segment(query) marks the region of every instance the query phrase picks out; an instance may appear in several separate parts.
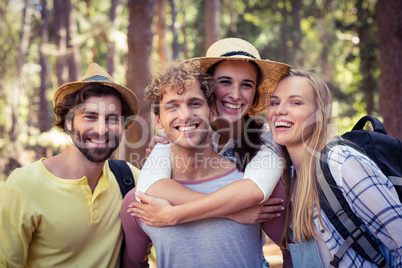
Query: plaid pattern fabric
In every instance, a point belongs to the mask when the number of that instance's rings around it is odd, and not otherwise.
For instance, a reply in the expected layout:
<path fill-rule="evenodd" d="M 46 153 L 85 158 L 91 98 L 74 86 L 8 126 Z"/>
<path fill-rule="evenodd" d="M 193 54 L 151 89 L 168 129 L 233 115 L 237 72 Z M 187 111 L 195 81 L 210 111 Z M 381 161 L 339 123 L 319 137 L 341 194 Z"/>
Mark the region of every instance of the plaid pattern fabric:
<path fill-rule="evenodd" d="M 362 221 L 367 227 L 370 233 L 379 244 L 382 252 L 391 267 L 402 267 L 402 207 L 394 187 L 373 161 L 349 146 L 344 146 L 340 145 L 333 148 L 328 155 L 328 161 L 332 175 L 353 211 Z M 316 214 L 314 221 L 322 237 L 332 256 L 336 253 L 338 249 L 344 241 L 342 237 L 336 230 L 323 211 L 321 209 L 322 222 L 329 231 L 328 233 L 320 224 Z M 340 267 L 376 267 L 375 265 L 367 261 L 361 257 L 350 247 L 340 262 Z"/>
<path fill-rule="evenodd" d="M 230 139 L 224 146 L 224 147 L 220 149 L 219 154 L 220 155 L 225 158 L 228 159 L 233 162 L 236 163 L 238 162 L 238 159 L 236 158 L 234 149 L 236 144 L 237 144 L 238 140 Z M 219 151 L 217 150 L 218 146 L 218 141 L 220 136 L 218 133 L 214 132 L 210 135 L 211 139 L 212 146 L 214 150 L 215 151 Z"/>

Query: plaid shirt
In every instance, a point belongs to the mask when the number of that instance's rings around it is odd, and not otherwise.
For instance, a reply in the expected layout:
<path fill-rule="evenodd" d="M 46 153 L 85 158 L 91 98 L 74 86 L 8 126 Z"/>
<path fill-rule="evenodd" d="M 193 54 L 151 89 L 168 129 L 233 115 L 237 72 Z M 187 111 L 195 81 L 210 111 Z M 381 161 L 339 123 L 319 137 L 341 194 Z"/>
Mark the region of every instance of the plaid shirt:
<path fill-rule="evenodd" d="M 333 148 L 328 155 L 328 161 L 331 172 L 339 188 L 344 195 L 348 203 L 354 212 L 364 223 L 373 236 L 379 241 L 381 250 L 385 249 L 382 253 L 391 267 L 402 267 L 402 205 L 392 184 L 376 165 L 375 163 L 366 156 L 360 153 L 351 147 L 339 145 Z M 314 221 L 325 243 L 333 257 L 344 240 L 331 223 L 323 211 L 321 210 L 322 219 L 323 223 L 330 232 L 325 231 L 319 222 L 316 214 Z M 340 267 L 378 267 L 367 261 L 361 257 L 350 247 L 339 264 Z"/>

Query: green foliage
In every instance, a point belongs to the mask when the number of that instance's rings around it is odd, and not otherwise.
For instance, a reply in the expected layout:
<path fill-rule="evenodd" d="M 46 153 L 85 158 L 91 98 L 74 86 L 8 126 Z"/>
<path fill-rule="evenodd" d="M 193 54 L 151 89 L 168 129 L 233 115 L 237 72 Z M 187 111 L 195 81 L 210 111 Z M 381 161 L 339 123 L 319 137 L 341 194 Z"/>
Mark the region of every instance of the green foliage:
<path fill-rule="evenodd" d="M 186 37 L 191 47 L 192 57 L 199 57 L 205 55 L 204 40 L 204 27 L 205 23 L 204 22 L 205 13 L 204 4 L 205 6 L 204 0 L 200 1 L 192 0 L 185 0 L 182 2 L 186 3 L 181 7 L 181 10 L 184 15 L 183 19 L 185 19 L 186 23 L 186 32 L 189 34 Z M 188 8 L 190 11 L 187 15 L 187 10 Z"/>
<path fill-rule="evenodd" d="M 337 110 L 336 121 L 339 126 L 339 134 L 347 131 L 366 110 L 365 98 L 366 93 L 362 87 L 363 75 L 361 70 L 362 64 L 362 48 L 357 31 L 363 27 L 376 33 L 375 0 L 364 0 L 362 7 L 369 16 L 363 21 L 359 20 L 357 1 L 345 1 L 299 0 L 300 31 L 295 27 L 293 13 L 296 9 L 290 0 L 272 0 L 268 1 L 250 0 L 221 0 L 221 19 L 222 37 L 238 37 L 246 39 L 255 45 L 260 52 L 262 58 L 285 62 L 295 67 L 309 68 L 323 77 L 330 87 L 337 102 Z M 18 85 L 21 89 L 21 94 L 19 111 L 21 119 L 26 125 L 20 140 L 27 149 L 36 150 L 41 146 L 50 147 L 55 154 L 59 145 L 54 140 L 54 129 L 39 135 L 38 126 L 40 71 L 38 48 L 41 42 L 40 32 L 41 20 L 39 0 L 28 1 L 35 7 L 32 16 L 30 42 L 22 70 L 17 70 L 17 61 L 20 44 L 20 35 L 22 28 L 22 13 L 25 3 L 21 0 L 0 0 L 0 80 L 0 148 L 9 141 L 7 131 L 10 127 L 10 115 L 6 93 Z M 117 9 L 116 22 L 112 23 L 109 18 L 110 1 L 93 0 L 89 1 L 72 0 L 78 31 L 73 37 L 73 43 L 80 47 L 81 70 L 85 70 L 89 63 L 95 61 L 105 68 L 107 61 L 108 41 L 114 41 L 116 45 L 117 60 L 115 68 L 117 81 L 124 81 L 126 68 L 128 12 L 127 1 L 121 1 Z M 175 26 L 179 29 L 179 42 L 183 49 L 185 41 L 191 58 L 205 55 L 204 39 L 205 0 L 174 0 L 177 13 Z M 56 57 L 58 49 L 54 44 L 54 18 L 53 1 L 48 0 L 49 42 L 43 46 L 48 59 L 50 84 L 48 94 L 49 112 L 52 110 L 52 96 L 57 87 L 56 67 Z M 171 33 L 172 22 L 170 1 L 166 1 L 166 38 L 169 49 L 173 38 Z M 374 42 L 367 45 L 371 54 L 378 58 L 378 45 Z M 376 105 L 375 115 L 379 116 L 378 105 L 378 84 L 373 97 Z M 374 80 L 378 81 L 380 72 L 377 60 L 373 74 Z M 154 48 L 153 63 L 158 64 L 159 56 Z M 180 58 L 184 59 L 184 53 L 180 52 Z M 301 43 L 296 47 L 298 37 Z M 21 77 L 16 76 L 21 71 Z"/>
<path fill-rule="evenodd" d="M 15 20 L 21 17 L 20 12 L 21 5 L 22 3 L 18 1 L 13 2 L 12 4 L 10 0 L 8 1 L 0 1 L 0 17 L 2 18 L 0 21 L 0 78 L 3 81 L 9 81 L 14 79 L 14 76 L 17 70 L 16 61 L 18 53 L 19 41 L 19 31 L 21 28 L 21 20 Z M 4 91 L 3 82 L 0 85 L 0 92 Z"/>

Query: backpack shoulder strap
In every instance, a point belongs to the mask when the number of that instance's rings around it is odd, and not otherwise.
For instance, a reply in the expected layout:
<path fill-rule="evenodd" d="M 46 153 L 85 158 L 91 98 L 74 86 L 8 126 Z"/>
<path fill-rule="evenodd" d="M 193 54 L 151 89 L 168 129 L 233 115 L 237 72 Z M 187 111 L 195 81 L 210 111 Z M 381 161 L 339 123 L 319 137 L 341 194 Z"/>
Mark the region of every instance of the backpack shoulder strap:
<path fill-rule="evenodd" d="M 110 169 L 113 173 L 119 185 L 123 198 L 124 198 L 127 193 L 132 189 L 135 187 L 135 183 L 132 171 L 126 162 L 122 160 L 108 160 L 109 167 Z M 120 267 L 123 267 L 124 260 L 125 244 L 125 236 L 123 236 L 122 245 L 121 243 L 120 263 Z"/>
<path fill-rule="evenodd" d="M 377 244 L 371 239 L 370 235 L 349 206 L 342 193 L 338 188 L 329 168 L 327 160 L 328 154 L 332 147 L 337 144 L 346 144 L 342 140 L 338 140 L 333 143 L 328 144 L 321 154 L 321 158 L 317 159 L 316 172 L 318 183 L 321 207 L 331 222 L 344 239 L 345 240 L 335 255 L 330 264 L 335 267 L 338 267 L 340 261 L 347 250 L 351 247 L 361 256 L 365 259 L 376 264 L 380 267 L 388 267 L 384 258 L 380 252 Z"/>
<path fill-rule="evenodd" d="M 125 161 L 121 160 L 108 160 L 109 166 L 114 175 L 115 176 L 120 188 L 123 198 L 130 190 L 134 188 L 135 184 L 134 178 L 131 170 Z"/>

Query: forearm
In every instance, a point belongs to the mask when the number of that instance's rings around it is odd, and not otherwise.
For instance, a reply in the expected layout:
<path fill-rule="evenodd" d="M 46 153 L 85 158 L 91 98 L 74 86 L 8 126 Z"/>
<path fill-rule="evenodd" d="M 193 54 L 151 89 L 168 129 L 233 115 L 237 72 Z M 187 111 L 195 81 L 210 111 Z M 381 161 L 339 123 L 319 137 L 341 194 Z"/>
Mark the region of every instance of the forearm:
<path fill-rule="evenodd" d="M 248 179 L 244 179 L 232 183 L 211 194 L 203 196 L 188 203 L 172 207 L 170 212 L 172 221 L 170 222 L 173 224 L 178 224 L 207 218 L 224 216 L 231 213 L 236 212 L 260 203 L 264 196 L 262 192 L 255 183 Z"/>
<path fill-rule="evenodd" d="M 204 196 L 206 196 L 206 194 L 200 192 L 194 191 L 184 186 L 180 183 L 170 178 L 166 178 L 158 181 L 153 184 L 149 187 L 147 191 L 147 195 L 168 200 L 171 204 L 175 206 L 185 204 L 195 200 Z"/>

